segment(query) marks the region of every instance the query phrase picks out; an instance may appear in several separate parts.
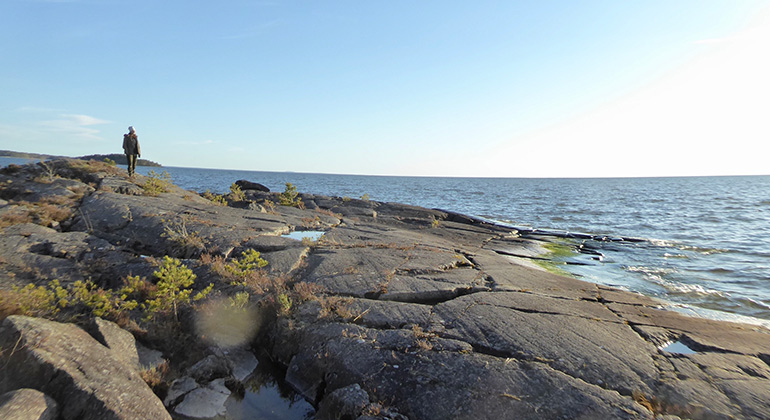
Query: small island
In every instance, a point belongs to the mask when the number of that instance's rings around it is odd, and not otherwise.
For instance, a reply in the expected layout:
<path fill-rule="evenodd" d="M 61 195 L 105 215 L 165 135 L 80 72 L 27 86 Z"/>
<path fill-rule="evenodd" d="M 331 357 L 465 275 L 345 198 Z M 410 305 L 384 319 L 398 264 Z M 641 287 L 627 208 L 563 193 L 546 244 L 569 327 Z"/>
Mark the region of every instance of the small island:
<path fill-rule="evenodd" d="M 11 157 L 29 159 L 39 159 L 43 160 L 69 158 L 65 156 L 61 156 L 13 151 L 7 150 L 0 150 L 0 157 Z M 114 154 L 95 154 L 76 157 L 70 157 L 74 159 L 87 160 L 104 161 L 108 159 L 120 165 L 127 165 L 127 159 L 125 154 L 116 153 Z M 145 159 L 137 159 L 137 166 L 162 167 L 162 164 Z"/>

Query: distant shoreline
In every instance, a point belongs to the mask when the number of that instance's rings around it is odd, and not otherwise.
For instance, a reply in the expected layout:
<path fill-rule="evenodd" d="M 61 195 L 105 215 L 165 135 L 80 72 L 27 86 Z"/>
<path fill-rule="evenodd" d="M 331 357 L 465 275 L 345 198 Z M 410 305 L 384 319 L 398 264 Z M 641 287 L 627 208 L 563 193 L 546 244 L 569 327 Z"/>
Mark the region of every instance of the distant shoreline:
<path fill-rule="evenodd" d="M 117 164 L 124 165 L 128 164 L 125 154 L 96 154 L 76 157 L 53 155 L 33 153 L 21 152 L 6 150 L 0 150 L 0 157 L 6 157 L 32 159 L 49 159 L 70 158 L 84 160 L 92 160 L 103 161 L 106 159 L 114 160 Z M 162 167 L 159 163 L 144 159 L 137 159 L 137 166 Z"/>

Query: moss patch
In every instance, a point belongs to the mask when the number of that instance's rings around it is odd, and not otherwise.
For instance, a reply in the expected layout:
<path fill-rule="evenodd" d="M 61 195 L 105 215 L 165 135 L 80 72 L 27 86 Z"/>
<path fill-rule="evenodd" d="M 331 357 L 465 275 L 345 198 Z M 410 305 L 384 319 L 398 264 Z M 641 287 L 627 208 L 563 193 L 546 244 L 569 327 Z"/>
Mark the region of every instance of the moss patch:
<path fill-rule="evenodd" d="M 575 255 L 574 246 L 570 241 L 564 240 L 559 240 L 554 242 L 545 242 L 542 246 L 547 252 L 542 257 L 547 259 L 539 260 L 533 260 L 533 262 L 545 270 L 554 274 L 571 277 L 575 277 L 563 268 L 566 265 L 565 260 Z"/>

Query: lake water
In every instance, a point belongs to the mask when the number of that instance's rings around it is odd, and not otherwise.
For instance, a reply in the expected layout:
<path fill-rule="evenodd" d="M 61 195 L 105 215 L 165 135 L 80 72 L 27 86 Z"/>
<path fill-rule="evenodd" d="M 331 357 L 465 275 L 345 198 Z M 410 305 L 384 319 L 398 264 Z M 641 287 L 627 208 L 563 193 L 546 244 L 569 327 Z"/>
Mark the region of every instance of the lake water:
<path fill-rule="evenodd" d="M 161 168 L 137 167 L 139 173 L 146 174 L 151 170 L 168 172 L 175 184 L 189 190 L 224 193 L 235 180 L 244 179 L 260 183 L 275 191 L 283 191 L 287 182 L 294 184 L 300 192 L 358 198 L 366 194 L 372 200 L 404 203 L 459 212 L 507 223 L 512 226 L 622 237 L 644 238 L 643 242 L 579 241 L 603 254 L 601 261 L 580 253 L 566 259 L 586 265 L 564 265 L 569 273 L 584 280 L 638 292 L 667 301 L 671 309 L 700 316 L 761 324 L 770 327 L 770 176 L 588 179 L 530 179 L 397 177 L 264 172 L 167 167 Z M 0 164 L 11 163 L 1 157 Z"/>

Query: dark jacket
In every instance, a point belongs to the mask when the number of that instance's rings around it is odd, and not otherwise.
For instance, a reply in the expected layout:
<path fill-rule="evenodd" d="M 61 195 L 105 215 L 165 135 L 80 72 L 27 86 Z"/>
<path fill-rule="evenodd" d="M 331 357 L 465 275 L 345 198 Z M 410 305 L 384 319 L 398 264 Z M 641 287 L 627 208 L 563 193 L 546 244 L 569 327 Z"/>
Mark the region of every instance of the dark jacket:
<path fill-rule="evenodd" d="M 140 147 L 138 142 L 138 138 L 136 134 L 124 134 L 123 147 L 125 155 L 141 155 Z"/>

